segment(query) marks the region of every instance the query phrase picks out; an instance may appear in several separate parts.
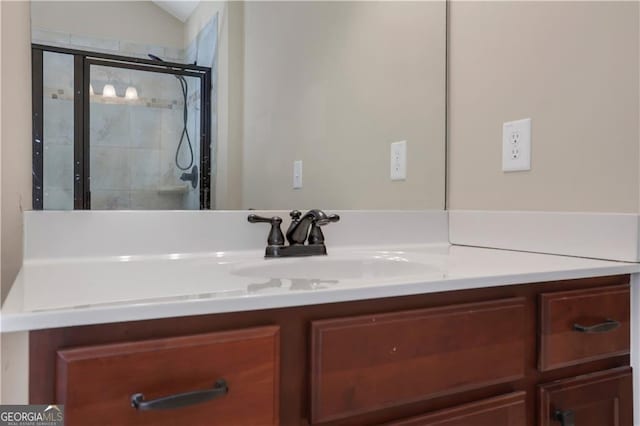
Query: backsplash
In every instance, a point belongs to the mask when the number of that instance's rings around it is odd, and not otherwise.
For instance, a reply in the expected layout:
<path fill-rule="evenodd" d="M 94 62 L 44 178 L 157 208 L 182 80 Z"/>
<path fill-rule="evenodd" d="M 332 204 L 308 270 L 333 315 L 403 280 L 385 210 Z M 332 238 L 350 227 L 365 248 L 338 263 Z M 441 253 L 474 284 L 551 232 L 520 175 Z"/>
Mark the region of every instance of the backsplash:
<path fill-rule="evenodd" d="M 108 256 L 131 256 L 199 253 L 211 253 L 223 251 L 252 250 L 263 253 L 266 245 L 269 228 L 266 224 L 252 224 L 247 221 L 248 211 L 29 211 L 24 213 L 25 230 L 24 237 L 25 248 L 24 255 L 25 261 L 59 258 L 84 258 Z M 448 244 L 448 225 L 447 212 L 442 210 L 402 211 L 390 211 L 327 210 L 327 213 L 338 213 L 341 217 L 340 221 L 326 226 L 324 231 L 328 250 L 340 246 L 404 246 L 414 244 Z M 290 220 L 288 211 L 250 211 L 265 216 L 277 215 L 283 218 L 282 229 L 286 231 Z"/>

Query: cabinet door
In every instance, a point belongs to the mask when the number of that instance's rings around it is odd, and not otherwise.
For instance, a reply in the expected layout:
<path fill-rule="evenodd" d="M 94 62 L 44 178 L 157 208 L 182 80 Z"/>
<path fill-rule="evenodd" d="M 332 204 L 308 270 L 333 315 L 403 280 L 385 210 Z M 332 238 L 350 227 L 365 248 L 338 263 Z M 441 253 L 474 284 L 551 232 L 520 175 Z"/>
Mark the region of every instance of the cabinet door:
<path fill-rule="evenodd" d="M 525 392 L 515 392 L 509 394 L 470 403 L 424 415 L 401 420 L 387 424 L 386 426 L 526 426 L 526 403 Z"/>
<path fill-rule="evenodd" d="M 279 328 L 273 326 L 133 342 L 73 348 L 58 350 L 57 379 L 57 402 L 65 405 L 65 424 L 69 426 L 82 425 L 197 425 L 265 426 L 278 424 L 279 390 Z"/>
<path fill-rule="evenodd" d="M 553 382 L 539 387 L 540 396 L 539 401 L 539 426 L 632 426 L 632 407 L 633 403 L 632 374 L 630 366 Z"/>

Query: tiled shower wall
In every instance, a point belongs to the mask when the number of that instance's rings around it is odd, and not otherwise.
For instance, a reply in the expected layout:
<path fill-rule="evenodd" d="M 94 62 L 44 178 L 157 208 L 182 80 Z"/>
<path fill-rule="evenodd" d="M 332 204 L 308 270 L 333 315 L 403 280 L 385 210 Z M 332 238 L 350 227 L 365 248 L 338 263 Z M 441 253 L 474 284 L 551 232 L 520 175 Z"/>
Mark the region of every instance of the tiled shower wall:
<path fill-rule="evenodd" d="M 188 204 L 188 193 L 196 191 L 189 184 L 178 179 L 182 173 L 175 165 L 175 154 L 183 126 L 183 100 L 179 82 L 173 75 L 105 67 L 92 67 L 91 80 L 95 93 L 101 93 L 105 83 L 113 84 L 119 96 L 123 96 L 127 86 L 137 87 L 139 99 L 134 101 L 121 98 L 104 98 L 99 95 L 92 96 L 91 111 L 91 171 L 92 209 L 179 209 L 200 208 Z M 198 157 L 199 129 L 189 129 L 196 161 Z M 189 164 L 188 143 L 184 143 L 180 151 L 181 165 Z M 191 86 L 199 87 L 199 79 L 186 77 Z M 188 109 L 190 117 L 200 113 L 192 107 Z"/>
<path fill-rule="evenodd" d="M 95 95 L 91 96 L 90 116 L 91 174 L 92 209 L 199 209 L 199 186 L 194 189 L 190 184 L 179 179 L 183 172 L 175 166 L 174 158 L 183 126 L 183 98 L 179 81 L 172 75 L 93 65 L 91 72 L 91 82 Z M 73 59 L 71 55 L 44 53 L 44 209 L 73 209 Z M 96 39 L 34 30 L 34 42 L 100 52 L 142 57 L 152 53 L 169 60 L 180 62 L 187 60 L 181 50 L 116 41 Z M 194 153 L 194 164 L 199 166 L 200 150 L 200 79 L 186 77 L 189 87 L 187 106 L 189 114 L 187 125 Z M 215 18 L 189 46 L 191 63 L 199 59 L 203 50 L 210 50 L 213 59 L 215 48 Z M 181 165 L 188 165 L 190 158 L 188 144 L 185 138 L 179 156 Z M 116 90 L 118 98 L 105 98 L 101 96 L 104 84 L 112 84 Z M 137 88 L 139 100 L 124 99 L 124 93 L 129 85 Z M 212 28 L 214 36 L 212 40 L 205 40 L 204 33 Z M 212 59 L 211 63 L 198 65 L 213 66 Z"/>
<path fill-rule="evenodd" d="M 166 60 L 179 62 L 183 60 L 186 52 L 182 49 L 130 42 L 129 41 L 105 39 L 80 35 L 37 29 L 32 29 L 32 43 L 41 44 L 52 46 L 64 47 L 103 53 L 118 54 L 131 57 L 147 58 L 149 53 L 153 54 Z"/>

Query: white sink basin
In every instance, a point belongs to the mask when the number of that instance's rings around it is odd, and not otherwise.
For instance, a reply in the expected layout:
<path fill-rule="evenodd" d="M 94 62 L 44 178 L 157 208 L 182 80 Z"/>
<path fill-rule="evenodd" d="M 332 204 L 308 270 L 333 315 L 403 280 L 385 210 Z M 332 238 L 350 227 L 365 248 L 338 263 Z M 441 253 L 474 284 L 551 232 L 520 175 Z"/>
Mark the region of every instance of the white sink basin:
<path fill-rule="evenodd" d="M 436 267 L 403 259 L 375 258 L 338 259 L 327 257 L 311 257 L 307 258 L 269 259 L 256 264 L 246 265 L 239 265 L 230 271 L 233 275 L 244 277 L 251 277 L 271 279 L 298 279 L 321 280 L 337 280 L 371 278 L 388 278 L 412 276 L 428 273 L 434 274 L 440 270 Z"/>

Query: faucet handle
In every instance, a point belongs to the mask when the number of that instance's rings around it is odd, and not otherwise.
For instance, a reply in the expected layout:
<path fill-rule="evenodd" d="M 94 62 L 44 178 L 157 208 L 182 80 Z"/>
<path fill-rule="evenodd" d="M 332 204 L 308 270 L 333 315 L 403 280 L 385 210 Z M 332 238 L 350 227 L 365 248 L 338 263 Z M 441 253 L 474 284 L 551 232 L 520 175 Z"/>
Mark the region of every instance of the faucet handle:
<path fill-rule="evenodd" d="M 324 240 L 324 235 L 321 229 L 320 225 L 316 224 L 317 223 L 312 223 L 310 231 L 308 237 L 308 244 L 313 245 L 324 244 L 325 238 Z M 328 223 L 337 222 L 341 219 L 338 214 L 332 214 L 327 216 Z"/>
<path fill-rule="evenodd" d="M 300 211 L 296 210 L 292 210 L 289 214 L 292 220 L 294 221 L 298 221 L 300 218 L 302 213 Z"/>
<path fill-rule="evenodd" d="M 274 216 L 270 218 L 264 217 L 259 216 L 254 214 L 250 214 L 247 218 L 248 222 L 253 223 L 271 223 L 271 228 L 268 237 L 267 244 L 271 246 L 280 246 L 285 244 L 284 236 L 281 230 L 281 224 L 283 219 L 278 216 Z"/>

